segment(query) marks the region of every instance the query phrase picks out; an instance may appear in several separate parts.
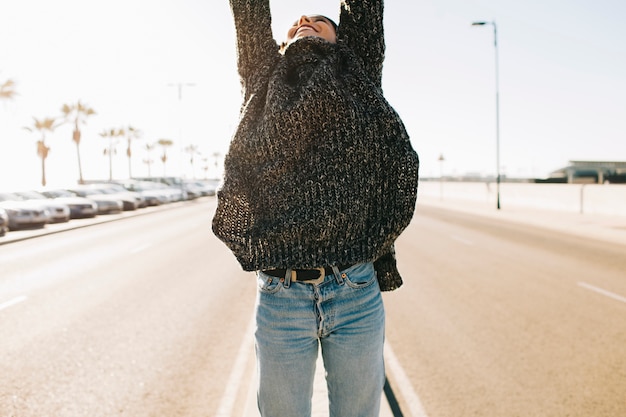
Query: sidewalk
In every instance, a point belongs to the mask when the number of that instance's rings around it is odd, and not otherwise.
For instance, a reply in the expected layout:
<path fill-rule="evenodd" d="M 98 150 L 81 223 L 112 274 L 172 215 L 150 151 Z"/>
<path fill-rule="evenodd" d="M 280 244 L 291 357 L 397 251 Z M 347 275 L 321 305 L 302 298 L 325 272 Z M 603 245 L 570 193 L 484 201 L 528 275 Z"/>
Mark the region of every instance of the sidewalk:
<path fill-rule="evenodd" d="M 446 199 L 442 200 L 436 197 L 426 196 L 418 196 L 417 202 L 416 213 L 419 213 L 420 206 L 439 207 L 443 209 L 459 211 L 481 216 L 501 219 L 512 222 L 540 227 L 578 236 L 611 242 L 621 245 L 626 245 L 626 216 L 593 214 L 585 214 L 545 209 L 528 208 L 510 205 L 503 205 L 499 211 L 493 204 L 464 200 Z"/>

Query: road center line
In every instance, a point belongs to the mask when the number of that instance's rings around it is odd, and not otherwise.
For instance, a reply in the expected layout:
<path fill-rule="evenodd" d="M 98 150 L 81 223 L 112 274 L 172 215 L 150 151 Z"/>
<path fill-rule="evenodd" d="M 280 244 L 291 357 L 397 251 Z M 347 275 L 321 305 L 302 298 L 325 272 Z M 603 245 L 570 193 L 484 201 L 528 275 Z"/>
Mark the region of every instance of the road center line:
<path fill-rule="evenodd" d="M 25 296 L 18 296 L 6 302 L 0 304 L 0 310 L 2 310 L 8 308 L 12 306 L 20 303 L 26 300 L 28 298 Z"/>
<path fill-rule="evenodd" d="M 410 381 L 401 366 L 388 342 L 385 342 L 384 349 L 385 364 L 393 377 L 403 398 L 406 402 L 409 408 L 410 417 L 428 417 L 419 398 L 415 392 Z"/>
<path fill-rule="evenodd" d="M 578 285 L 589 290 L 596 292 L 603 295 L 621 302 L 626 303 L 626 297 L 621 296 L 617 294 L 611 292 L 584 282 L 579 282 Z"/>

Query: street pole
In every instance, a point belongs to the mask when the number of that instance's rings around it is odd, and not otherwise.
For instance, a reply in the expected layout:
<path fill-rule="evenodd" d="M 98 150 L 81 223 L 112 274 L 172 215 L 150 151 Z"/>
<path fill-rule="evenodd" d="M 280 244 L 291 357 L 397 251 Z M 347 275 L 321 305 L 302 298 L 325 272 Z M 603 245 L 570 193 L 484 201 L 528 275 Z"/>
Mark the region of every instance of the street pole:
<path fill-rule="evenodd" d="M 499 109 L 499 63 L 498 52 L 497 29 L 496 22 L 494 21 L 489 22 L 483 21 L 478 22 L 473 22 L 472 25 L 474 26 L 493 25 L 495 60 L 495 83 L 496 105 L 496 179 L 497 201 L 497 208 L 499 211 L 501 207 L 500 200 L 500 185 L 501 181 L 500 166 L 500 132 Z"/>
<path fill-rule="evenodd" d="M 440 167 L 440 176 L 439 180 L 440 184 L 440 200 L 443 200 L 443 164 L 445 160 L 445 159 L 442 153 L 439 157 L 438 159 Z"/>
<path fill-rule="evenodd" d="M 180 83 L 171 83 L 167 85 L 170 86 L 176 86 L 178 89 L 178 100 L 181 101 L 182 99 L 182 90 L 183 86 L 194 86 L 197 84 L 193 83 L 184 83 L 178 82 Z"/>
<path fill-rule="evenodd" d="M 194 83 L 185 83 L 180 82 L 176 83 L 171 83 L 167 85 L 172 87 L 177 87 L 178 91 L 178 100 L 179 122 L 179 130 L 178 134 L 179 138 L 179 160 L 184 162 L 184 150 L 185 146 L 183 142 L 183 118 L 182 95 L 183 87 L 194 87 L 197 85 Z M 184 169 L 181 165 L 181 176 L 183 176 L 183 171 Z"/>

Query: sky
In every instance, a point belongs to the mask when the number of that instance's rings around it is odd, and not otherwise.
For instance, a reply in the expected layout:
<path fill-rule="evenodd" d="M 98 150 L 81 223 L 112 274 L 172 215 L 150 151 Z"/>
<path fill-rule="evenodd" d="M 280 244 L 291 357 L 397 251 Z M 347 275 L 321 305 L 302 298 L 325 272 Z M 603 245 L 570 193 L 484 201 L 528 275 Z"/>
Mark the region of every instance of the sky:
<path fill-rule="evenodd" d="M 402 117 L 421 162 L 421 177 L 473 174 L 494 175 L 497 167 L 497 141 L 500 145 L 500 171 L 506 176 L 543 178 L 572 160 L 626 161 L 626 3 L 622 0 L 388 0 L 385 5 L 386 58 L 383 73 L 384 95 Z M 41 163 L 35 148 L 40 135 L 23 128 L 33 125 L 33 118 L 61 117 L 61 105 L 82 102 L 97 111 L 82 127 L 81 155 L 84 179 L 129 178 L 129 165 L 124 143 L 119 142 L 111 159 L 103 153 L 110 143 L 100 132 L 131 126 L 142 134 L 133 144 L 131 167 L 133 176 L 178 175 L 190 178 L 219 175 L 221 161 L 236 126 L 241 97 L 236 65 L 235 32 L 227 0 L 21 0 L 0 0 L 0 83 L 13 79 L 17 94 L 12 100 L 0 102 L 0 190 L 41 185 Z M 50 152 L 46 162 L 46 175 L 49 186 L 77 182 L 78 165 L 71 125 L 63 124 L 44 137 Z M 271 0 L 274 37 L 282 42 L 290 25 L 302 14 L 323 14 L 338 19 L 339 0 Z M 161 139 L 173 140 L 165 166 L 160 160 L 160 146 L 149 153 L 145 147 Z M 184 148 L 194 144 L 199 152 L 192 167 Z M 494 47 L 494 25 L 472 26 L 475 21 L 496 22 L 498 47 Z M 501 129 L 496 135 L 496 111 Z M 149 170 L 146 159 L 154 160 Z M 496 50 L 498 67 L 496 83 Z"/>

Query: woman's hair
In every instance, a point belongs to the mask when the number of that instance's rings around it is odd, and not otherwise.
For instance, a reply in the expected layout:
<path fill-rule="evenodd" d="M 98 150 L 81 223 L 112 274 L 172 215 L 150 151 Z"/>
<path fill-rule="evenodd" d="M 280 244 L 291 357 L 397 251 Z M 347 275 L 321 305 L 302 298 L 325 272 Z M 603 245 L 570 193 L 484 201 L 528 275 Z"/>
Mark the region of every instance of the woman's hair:
<path fill-rule="evenodd" d="M 338 28 L 338 24 L 332 19 L 331 19 L 324 15 L 318 15 L 320 16 L 327 20 L 331 23 L 334 28 L 335 32 L 337 32 Z"/>

